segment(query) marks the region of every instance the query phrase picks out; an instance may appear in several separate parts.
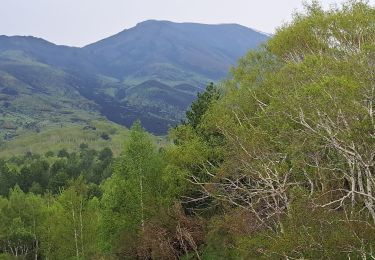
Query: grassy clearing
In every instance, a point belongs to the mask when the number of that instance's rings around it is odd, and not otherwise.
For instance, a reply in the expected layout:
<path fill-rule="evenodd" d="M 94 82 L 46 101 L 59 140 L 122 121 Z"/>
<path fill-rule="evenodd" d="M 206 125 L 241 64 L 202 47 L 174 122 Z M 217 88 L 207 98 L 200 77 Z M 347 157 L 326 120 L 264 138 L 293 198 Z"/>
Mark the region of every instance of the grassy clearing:
<path fill-rule="evenodd" d="M 90 126 L 94 128 L 84 129 L 84 126 L 79 124 L 66 124 L 62 127 L 59 125 L 55 125 L 44 128 L 39 133 L 33 132 L 23 132 L 17 137 L 9 141 L 0 141 L 0 158 L 8 158 L 17 155 L 25 154 L 26 152 L 30 152 L 39 154 L 43 154 L 49 151 L 55 152 L 64 148 L 70 151 L 75 151 L 79 149 L 79 145 L 83 143 L 88 144 L 91 149 L 99 150 L 105 147 L 111 148 L 115 155 L 119 155 L 122 150 L 124 142 L 128 136 L 128 130 L 124 127 L 105 120 L 91 121 Z M 165 146 L 166 142 L 165 137 L 153 137 L 159 147 Z M 108 135 L 109 139 L 105 140 L 102 136 L 104 133 Z"/>
<path fill-rule="evenodd" d="M 94 121 L 90 124 L 97 129 L 84 129 L 83 125 L 73 124 L 62 126 L 56 125 L 44 128 L 41 132 L 37 133 L 33 132 L 27 133 L 23 133 L 18 137 L 12 140 L 0 142 L 0 157 L 10 157 L 14 155 L 19 155 L 28 152 L 42 154 L 48 151 L 57 151 L 64 148 L 71 151 L 78 149 L 80 144 L 84 143 L 88 144 L 90 148 L 99 149 L 106 147 L 110 147 L 116 155 L 121 151 L 123 141 L 127 138 L 128 130 L 121 126 L 111 123 L 103 121 Z M 108 134 L 110 140 L 105 140 L 101 135 L 104 133 Z"/>

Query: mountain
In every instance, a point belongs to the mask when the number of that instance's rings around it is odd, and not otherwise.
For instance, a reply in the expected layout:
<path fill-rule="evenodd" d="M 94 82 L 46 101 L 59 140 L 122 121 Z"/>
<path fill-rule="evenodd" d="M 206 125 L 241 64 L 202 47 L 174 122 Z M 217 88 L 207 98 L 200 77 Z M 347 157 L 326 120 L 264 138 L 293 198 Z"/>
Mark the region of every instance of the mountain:
<path fill-rule="evenodd" d="M 112 121 L 126 126 L 130 125 L 139 118 L 146 129 L 156 134 L 165 134 L 169 127 L 180 122 L 186 110 L 194 99 L 197 92 L 202 91 L 207 84 L 212 81 L 216 82 L 226 77 L 228 68 L 250 49 L 257 47 L 268 39 L 267 35 L 236 24 L 209 25 L 150 20 L 140 23 L 134 27 L 123 31 L 113 36 L 81 48 L 56 45 L 40 38 L 17 36 L 0 36 L 0 134 L 7 139 L 18 135 L 22 129 L 39 129 L 52 124 L 76 124 L 89 125 L 91 120 L 102 120 L 103 116 Z"/>
<path fill-rule="evenodd" d="M 268 39 L 268 36 L 242 26 L 234 24 L 214 25 L 209 25 L 189 23 L 174 23 L 167 21 L 158 21 L 150 20 L 139 24 L 135 27 L 93 44 L 87 46 L 83 49 L 87 51 L 93 56 L 102 74 L 108 75 L 128 82 L 139 81 L 145 78 L 175 83 L 176 81 L 189 82 L 193 84 L 200 84 L 207 79 L 216 80 L 223 78 L 227 73 L 229 64 L 235 64 L 238 58 L 251 48 L 255 48 Z"/>

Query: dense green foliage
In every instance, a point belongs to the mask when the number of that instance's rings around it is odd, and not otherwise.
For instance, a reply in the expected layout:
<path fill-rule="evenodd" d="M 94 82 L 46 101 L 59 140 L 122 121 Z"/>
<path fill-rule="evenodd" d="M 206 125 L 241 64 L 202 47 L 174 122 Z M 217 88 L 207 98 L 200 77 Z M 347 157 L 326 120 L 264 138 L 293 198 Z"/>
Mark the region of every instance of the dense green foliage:
<path fill-rule="evenodd" d="M 25 192 L 31 192 L 35 194 L 43 194 L 47 193 L 58 194 L 61 189 L 67 188 L 72 180 L 82 177 L 91 184 L 94 192 L 98 185 L 112 174 L 112 169 L 113 153 L 109 148 L 105 148 L 100 151 L 89 149 L 86 144 L 82 144 L 78 153 L 76 152 L 69 153 L 64 149 L 60 150 L 56 155 L 52 152 L 47 152 L 44 156 L 28 153 L 23 156 L 13 157 L 6 160 L 0 160 L 0 196 L 7 196 L 11 188 L 18 185 L 21 190 Z"/>
<path fill-rule="evenodd" d="M 306 13 L 297 15 L 292 23 L 279 29 L 275 36 L 263 47 L 246 55 L 232 71 L 232 76 L 219 87 L 212 84 L 195 101 L 188 112 L 184 123 L 170 131 L 171 144 L 159 147 L 137 121 L 130 130 L 120 155 L 114 158 L 110 149 L 96 151 L 83 144 L 78 152 L 60 151 L 56 154 L 49 152 L 42 156 L 29 154 L 0 161 L 0 250 L 4 257 L 18 256 L 38 259 L 372 259 L 375 245 L 375 131 L 374 107 L 375 81 L 375 9 L 362 1 L 350 1 L 341 7 L 325 11 L 316 3 L 306 6 Z"/>

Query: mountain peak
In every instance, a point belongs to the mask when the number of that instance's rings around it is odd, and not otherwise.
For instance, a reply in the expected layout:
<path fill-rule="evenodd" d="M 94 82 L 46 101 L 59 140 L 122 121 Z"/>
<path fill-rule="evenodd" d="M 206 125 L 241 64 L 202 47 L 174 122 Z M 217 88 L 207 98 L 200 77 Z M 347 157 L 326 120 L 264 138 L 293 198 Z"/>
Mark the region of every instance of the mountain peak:
<path fill-rule="evenodd" d="M 161 20 L 152 19 L 148 20 L 147 20 L 137 23 L 136 27 L 137 26 L 147 25 L 154 24 L 173 24 L 174 22 L 169 21 L 165 20 Z"/>
<path fill-rule="evenodd" d="M 172 25 L 180 27 L 189 26 L 209 27 L 238 27 L 250 29 L 252 30 L 251 28 L 235 23 L 222 23 L 210 24 L 206 23 L 188 22 L 177 22 L 166 20 L 149 19 L 138 23 L 135 27 L 141 26 L 154 25 Z"/>

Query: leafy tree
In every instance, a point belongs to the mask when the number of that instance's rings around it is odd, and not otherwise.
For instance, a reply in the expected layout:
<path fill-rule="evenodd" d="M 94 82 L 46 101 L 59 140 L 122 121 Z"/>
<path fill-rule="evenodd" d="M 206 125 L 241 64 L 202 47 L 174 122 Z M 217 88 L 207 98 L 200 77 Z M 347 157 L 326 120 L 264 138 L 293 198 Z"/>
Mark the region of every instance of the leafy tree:
<path fill-rule="evenodd" d="M 17 175 L 11 171 L 8 167 L 6 162 L 4 160 L 0 160 L 0 195 L 5 196 L 7 196 L 11 188 L 15 187 L 14 186 L 17 182 Z"/>
<path fill-rule="evenodd" d="M 113 247 L 125 254 L 130 254 L 128 249 L 135 245 L 135 238 L 139 232 L 144 231 L 145 223 L 149 218 L 157 213 L 161 204 L 163 191 L 162 172 L 163 164 L 156 148 L 151 138 L 140 125 L 140 122 L 136 122 L 131 128 L 129 137 L 126 141 L 124 150 L 115 168 L 113 176 L 104 184 L 104 192 L 102 201 L 104 209 L 102 222 L 103 240 L 110 243 L 107 247 Z M 121 241 L 129 245 L 121 248 Z"/>
<path fill-rule="evenodd" d="M 1 209 L 0 214 L 0 250 L 5 253 L 8 253 L 14 256 L 26 257 L 31 255 L 37 259 L 40 254 L 41 226 L 45 218 L 42 211 L 43 203 L 40 197 L 32 194 L 26 194 L 17 186 L 10 192 L 9 200 L 3 198 L 0 204 Z"/>
<path fill-rule="evenodd" d="M 187 124 L 195 128 L 198 126 L 201 121 L 203 116 L 207 111 L 212 102 L 219 99 L 221 94 L 217 87 L 211 82 L 208 86 L 207 84 L 206 90 L 202 93 L 198 93 L 198 95 L 197 100 L 193 102 L 190 109 L 186 113 L 186 120 L 185 124 Z"/>
<path fill-rule="evenodd" d="M 49 151 L 45 153 L 45 157 L 49 158 L 47 157 L 53 157 L 54 156 L 54 152 L 53 151 Z"/>
<path fill-rule="evenodd" d="M 52 200 L 52 204 L 49 209 L 49 218 L 47 219 L 44 237 L 48 242 L 43 249 L 47 257 L 54 259 L 83 259 L 96 257 L 99 254 L 97 250 L 98 246 L 98 211 L 98 202 L 96 198 L 89 199 L 87 194 L 88 188 L 81 177 L 72 183 L 68 189 L 64 190 L 56 200 Z"/>
<path fill-rule="evenodd" d="M 307 258 L 330 258 L 340 249 L 330 244 L 335 236 L 343 240 L 336 243 L 350 251 L 353 257 L 371 254 L 371 241 L 359 226 L 354 227 L 351 223 L 361 221 L 372 228 L 375 218 L 374 182 L 373 173 L 375 141 L 374 136 L 374 65 L 374 8 L 362 1 L 349 1 L 341 7 L 325 11 L 316 3 L 307 6 L 306 13 L 297 15 L 293 22 L 281 28 L 266 46 L 247 55 L 232 72 L 233 77 L 224 83 L 224 95 L 217 101 L 212 103 L 196 127 L 188 126 L 177 128 L 171 135 L 177 135 L 176 147 L 169 149 L 168 179 L 179 183 L 186 178 L 191 184 L 184 184 L 185 189 L 179 189 L 185 197 L 207 208 L 220 204 L 220 210 L 211 212 L 207 217 L 225 218 L 221 213 L 241 209 L 254 219 L 251 230 L 269 237 L 274 241 L 286 234 L 293 217 L 292 192 L 297 186 L 309 194 L 310 208 L 305 212 L 316 210 L 317 214 L 349 228 L 345 233 L 360 234 L 361 245 L 354 242 L 351 237 L 327 228 L 327 232 L 319 243 L 323 249 L 312 253 L 313 244 L 293 244 L 293 233 L 301 232 L 305 237 L 304 228 L 318 229 L 323 224 L 312 221 L 309 227 L 298 226 L 278 246 L 292 245 L 300 250 L 298 255 L 280 250 L 260 248 L 258 254 L 243 256 L 247 258 L 270 257 L 273 250 L 286 257 Z M 229 241 L 231 247 L 237 247 L 237 237 L 247 235 L 227 231 L 235 227 L 213 227 L 212 239 L 207 241 L 209 247 L 215 251 Z M 222 137 L 220 146 L 206 138 L 208 132 Z M 227 235 L 221 240 L 217 240 L 216 233 Z M 317 241 L 313 232 L 310 240 Z M 250 244 L 245 250 L 253 248 L 255 244 Z M 334 214 L 341 210 L 345 214 Z"/>
<path fill-rule="evenodd" d="M 58 155 L 57 153 L 58 157 L 63 158 L 64 157 L 68 158 L 69 156 L 69 155 L 68 151 L 64 148 L 65 149 L 61 149 L 58 153 Z"/>

